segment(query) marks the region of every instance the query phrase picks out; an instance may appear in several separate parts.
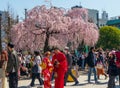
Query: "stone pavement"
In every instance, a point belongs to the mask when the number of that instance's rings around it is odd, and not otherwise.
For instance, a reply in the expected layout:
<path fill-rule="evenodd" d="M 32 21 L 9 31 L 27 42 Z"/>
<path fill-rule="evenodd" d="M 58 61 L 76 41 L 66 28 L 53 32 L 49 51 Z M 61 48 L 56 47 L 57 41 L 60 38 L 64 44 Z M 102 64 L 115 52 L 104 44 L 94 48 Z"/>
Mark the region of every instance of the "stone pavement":
<path fill-rule="evenodd" d="M 74 82 L 67 82 L 67 86 L 63 87 L 66 88 L 107 88 L 107 84 L 108 80 L 107 78 L 105 81 L 104 76 L 101 76 L 99 82 L 101 83 L 96 84 L 94 83 L 93 76 L 91 78 L 91 82 L 93 83 L 89 84 L 88 85 L 87 78 L 87 74 L 81 74 L 78 79 L 80 83 L 78 84 L 80 85 L 74 86 L 73 87 Z M 29 85 L 31 81 L 31 79 L 22 79 L 20 80 L 19 81 L 19 87 L 17 88 L 31 88 L 27 85 Z M 34 88 L 40 88 L 38 87 L 39 85 L 38 81 L 36 78 L 35 85 L 36 83 L 35 87 L 31 87 Z M 118 86 L 118 82 L 116 83 L 117 87 L 115 88 L 120 88 L 120 86 Z M 52 85 L 54 86 L 53 82 Z M 58 85 L 59 85 L 59 84 L 58 83 Z M 54 88 L 54 87 L 53 86 L 53 88 Z"/>

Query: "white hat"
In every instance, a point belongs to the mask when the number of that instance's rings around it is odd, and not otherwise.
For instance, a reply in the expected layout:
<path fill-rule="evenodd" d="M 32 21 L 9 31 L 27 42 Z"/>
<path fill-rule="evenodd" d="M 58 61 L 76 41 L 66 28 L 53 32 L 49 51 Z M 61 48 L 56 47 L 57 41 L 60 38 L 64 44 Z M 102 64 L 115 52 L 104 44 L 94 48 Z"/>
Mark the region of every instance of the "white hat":
<path fill-rule="evenodd" d="M 65 50 L 69 50 L 69 47 L 65 47 Z"/>

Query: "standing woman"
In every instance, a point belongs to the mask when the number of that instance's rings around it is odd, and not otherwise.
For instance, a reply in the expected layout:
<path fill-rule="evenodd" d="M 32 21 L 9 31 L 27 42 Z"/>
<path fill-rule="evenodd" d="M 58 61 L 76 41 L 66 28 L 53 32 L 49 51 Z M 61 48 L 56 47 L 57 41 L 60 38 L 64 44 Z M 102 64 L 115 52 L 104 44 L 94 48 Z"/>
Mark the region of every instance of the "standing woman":
<path fill-rule="evenodd" d="M 41 74 L 41 70 L 42 70 L 40 66 L 39 65 L 41 64 L 41 60 L 39 51 L 34 51 L 34 55 L 35 55 L 33 63 L 32 72 L 32 80 L 30 86 L 33 87 L 34 85 L 34 84 L 36 77 L 39 81 L 40 85 L 44 84 L 43 83 L 43 82 L 40 75 Z"/>
<path fill-rule="evenodd" d="M 1 72 L 0 76 L 2 79 L 3 84 L 2 82 L 2 88 L 7 88 L 7 86 L 5 86 L 6 82 L 8 81 L 6 80 L 5 79 L 5 72 L 7 64 L 8 59 L 7 54 L 8 53 L 4 50 L 3 50 L 0 57 L 0 74 Z"/>
<path fill-rule="evenodd" d="M 118 70 L 115 62 L 116 60 L 115 61 L 116 57 L 115 59 L 115 54 L 111 52 L 109 53 L 108 64 L 108 69 L 109 79 L 108 84 L 108 88 L 115 88 L 115 78 L 118 74 Z"/>
<path fill-rule="evenodd" d="M 104 75 L 105 77 L 106 80 L 107 78 L 107 74 L 105 72 L 104 67 L 105 67 L 104 63 L 103 59 L 104 61 L 103 56 L 101 52 L 99 52 L 96 57 L 97 57 L 96 65 L 97 71 L 97 75 L 99 80 L 100 79 L 100 75 Z"/>
<path fill-rule="evenodd" d="M 67 64 L 67 59 L 65 55 L 66 54 L 64 54 L 57 48 L 55 48 L 54 51 L 55 53 L 53 57 L 52 62 L 54 66 L 54 71 L 55 83 L 55 87 L 53 88 L 64 88 L 64 80 L 65 74 L 67 71 L 67 67 L 68 69 Z"/>
<path fill-rule="evenodd" d="M 50 57 L 51 53 L 49 52 L 50 51 L 46 52 L 44 56 L 45 56 L 43 60 L 41 65 L 42 69 L 42 73 L 44 78 L 44 88 L 51 88 L 52 87 L 50 82 L 51 80 L 52 73 L 53 67 L 52 62 L 51 64 Z"/>

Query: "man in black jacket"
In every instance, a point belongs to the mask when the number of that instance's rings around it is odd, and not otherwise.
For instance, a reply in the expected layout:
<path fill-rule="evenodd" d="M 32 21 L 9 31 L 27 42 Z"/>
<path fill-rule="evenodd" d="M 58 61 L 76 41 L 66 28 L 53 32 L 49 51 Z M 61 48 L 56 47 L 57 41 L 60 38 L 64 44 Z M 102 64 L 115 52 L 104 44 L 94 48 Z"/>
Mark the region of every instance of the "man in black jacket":
<path fill-rule="evenodd" d="M 79 84 L 79 83 L 77 79 L 72 73 L 71 68 L 72 70 L 72 57 L 69 51 L 69 47 L 65 47 L 65 53 L 67 60 L 68 65 L 68 69 L 66 74 L 65 77 L 64 84 L 66 87 L 66 83 L 69 75 L 72 77 L 75 82 L 74 86 L 75 85 Z"/>
<path fill-rule="evenodd" d="M 90 83 L 90 79 L 92 71 L 94 73 L 94 77 L 95 83 L 98 83 L 97 78 L 96 70 L 95 66 L 96 62 L 95 49 L 94 47 L 91 47 L 90 50 L 89 54 L 88 52 L 87 63 L 89 67 L 88 78 L 88 83 Z"/>

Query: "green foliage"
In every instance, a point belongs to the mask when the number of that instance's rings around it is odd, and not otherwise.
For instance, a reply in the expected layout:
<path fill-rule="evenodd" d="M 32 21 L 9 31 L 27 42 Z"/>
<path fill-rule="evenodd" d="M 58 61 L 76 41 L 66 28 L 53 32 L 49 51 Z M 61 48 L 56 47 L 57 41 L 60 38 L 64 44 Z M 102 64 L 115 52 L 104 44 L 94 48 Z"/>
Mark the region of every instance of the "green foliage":
<path fill-rule="evenodd" d="M 100 31 L 100 35 L 97 46 L 100 47 L 102 47 L 104 49 L 109 48 L 107 49 L 117 48 L 115 49 L 119 48 L 120 42 L 120 29 L 119 29 L 115 27 L 109 26 L 105 26 L 101 28 Z"/>

